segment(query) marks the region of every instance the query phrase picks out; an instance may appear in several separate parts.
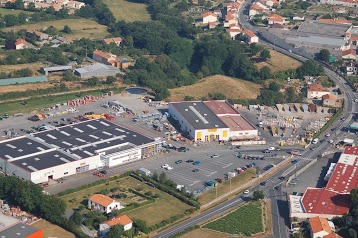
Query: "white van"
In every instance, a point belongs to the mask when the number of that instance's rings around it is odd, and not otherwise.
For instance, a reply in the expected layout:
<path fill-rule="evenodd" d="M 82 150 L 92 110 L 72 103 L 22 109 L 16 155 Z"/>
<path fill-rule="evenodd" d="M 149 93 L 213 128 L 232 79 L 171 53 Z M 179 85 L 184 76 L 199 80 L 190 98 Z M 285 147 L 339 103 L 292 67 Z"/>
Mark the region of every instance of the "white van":
<path fill-rule="evenodd" d="M 312 143 L 313 144 L 317 144 L 319 140 L 317 139 L 319 138 L 317 138 L 313 140 Z"/>

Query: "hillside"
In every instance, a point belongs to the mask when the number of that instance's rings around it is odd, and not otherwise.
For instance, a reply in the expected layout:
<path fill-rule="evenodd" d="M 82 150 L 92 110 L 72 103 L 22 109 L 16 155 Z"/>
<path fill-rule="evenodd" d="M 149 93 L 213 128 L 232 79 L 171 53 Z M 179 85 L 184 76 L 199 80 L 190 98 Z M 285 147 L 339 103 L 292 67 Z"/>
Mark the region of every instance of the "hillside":
<path fill-rule="evenodd" d="M 259 93 L 260 85 L 256 84 L 246 81 L 225 76 L 221 75 L 215 75 L 213 76 L 209 76 L 194 84 L 193 85 L 185 86 L 169 90 L 171 95 L 167 100 L 174 101 L 178 101 L 183 100 L 185 96 L 191 96 L 197 99 L 202 99 L 200 98 L 205 97 L 210 93 L 221 93 L 225 94 L 227 98 L 236 99 L 255 99 Z"/>
<path fill-rule="evenodd" d="M 264 62 L 255 63 L 258 68 L 261 68 L 265 66 L 269 66 L 272 72 L 275 73 L 273 72 L 283 71 L 291 69 L 295 69 L 302 65 L 302 63 L 292 58 L 278 52 L 270 49 L 271 58 Z"/>

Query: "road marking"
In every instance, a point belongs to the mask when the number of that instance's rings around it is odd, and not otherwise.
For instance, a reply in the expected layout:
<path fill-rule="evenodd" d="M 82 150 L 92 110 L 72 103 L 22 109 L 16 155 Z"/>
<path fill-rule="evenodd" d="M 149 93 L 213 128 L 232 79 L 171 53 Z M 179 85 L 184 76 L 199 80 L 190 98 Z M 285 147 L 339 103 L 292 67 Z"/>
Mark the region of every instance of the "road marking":
<path fill-rule="evenodd" d="M 222 167 L 222 168 L 226 168 L 234 164 L 232 163 L 231 163 L 227 164 L 227 165 Z"/>

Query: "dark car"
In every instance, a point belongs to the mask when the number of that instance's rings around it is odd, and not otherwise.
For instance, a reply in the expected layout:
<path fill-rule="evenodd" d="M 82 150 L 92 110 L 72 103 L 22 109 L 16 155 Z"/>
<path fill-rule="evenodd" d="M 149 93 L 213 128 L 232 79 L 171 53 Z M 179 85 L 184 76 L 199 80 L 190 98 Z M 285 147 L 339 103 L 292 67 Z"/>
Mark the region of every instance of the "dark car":
<path fill-rule="evenodd" d="M 107 171 L 103 170 L 102 171 L 98 171 L 101 173 L 105 175 L 107 174 Z"/>
<path fill-rule="evenodd" d="M 298 161 L 299 160 L 294 160 L 293 159 L 292 164 L 296 164 Z"/>
<path fill-rule="evenodd" d="M 185 162 L 187 163 L 193 163 L 195 161 L 190 159 Z"/>
<path fill-rule="evenodd" d="M 178 160 L 174 163 L 177 164 L 179 164 L 183 162 L 182 160 Z"/>
<path fill-rule="evenodd" d="M 180 152 L 185 152 L 189 151 L 189 149 L 185 147 L 181 147 L 176 150 Z"/>
<path fill-rule="evenodd" d="M 193 172 L 198 172 L 199 170 L 200 169 L 196 168 L 191 171 Z"/>
<path fill-rule="evenodd" d="M 262 186 L 266 186 L 266 182 L 261 182 L 260 185 Z"/>
<path fill-rule="evenodd" d="M 279 178 L 280 180 L 284 180 L 285 178 L 285 176 L 280 176 Z"/>

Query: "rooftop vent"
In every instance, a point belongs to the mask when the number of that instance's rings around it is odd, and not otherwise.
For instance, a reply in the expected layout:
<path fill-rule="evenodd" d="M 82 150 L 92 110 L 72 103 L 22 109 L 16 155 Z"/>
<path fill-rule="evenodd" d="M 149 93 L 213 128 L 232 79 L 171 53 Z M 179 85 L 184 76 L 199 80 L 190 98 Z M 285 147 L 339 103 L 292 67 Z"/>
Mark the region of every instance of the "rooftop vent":
<path fill-rule="evenodd" d="M 199 120 L 195 120 L 195 122 L 199 122 Z"/>
<path fill-rule="evenodd" d="M 188 109 L 185 109 L 185 111 L 188 111 Z"/>
<path fill-rule="evenodd" d="M 204 112 L 204 116 L 207 116 L 206 112 L 205 114 Z"/>
<path fill-rule="evenodd" d="M 218 127 L 218 125 L 215 125 L 215 127 Z"/>
<path fill-rule="evenodd" d="M 22 230 L 23 229 L 27 228 L 25 226 L 21 226 Z"/>
<path fill-rule="evenodd" d="M 195 103 L 193 103 L 193 105 L 198 105 Z"/>

